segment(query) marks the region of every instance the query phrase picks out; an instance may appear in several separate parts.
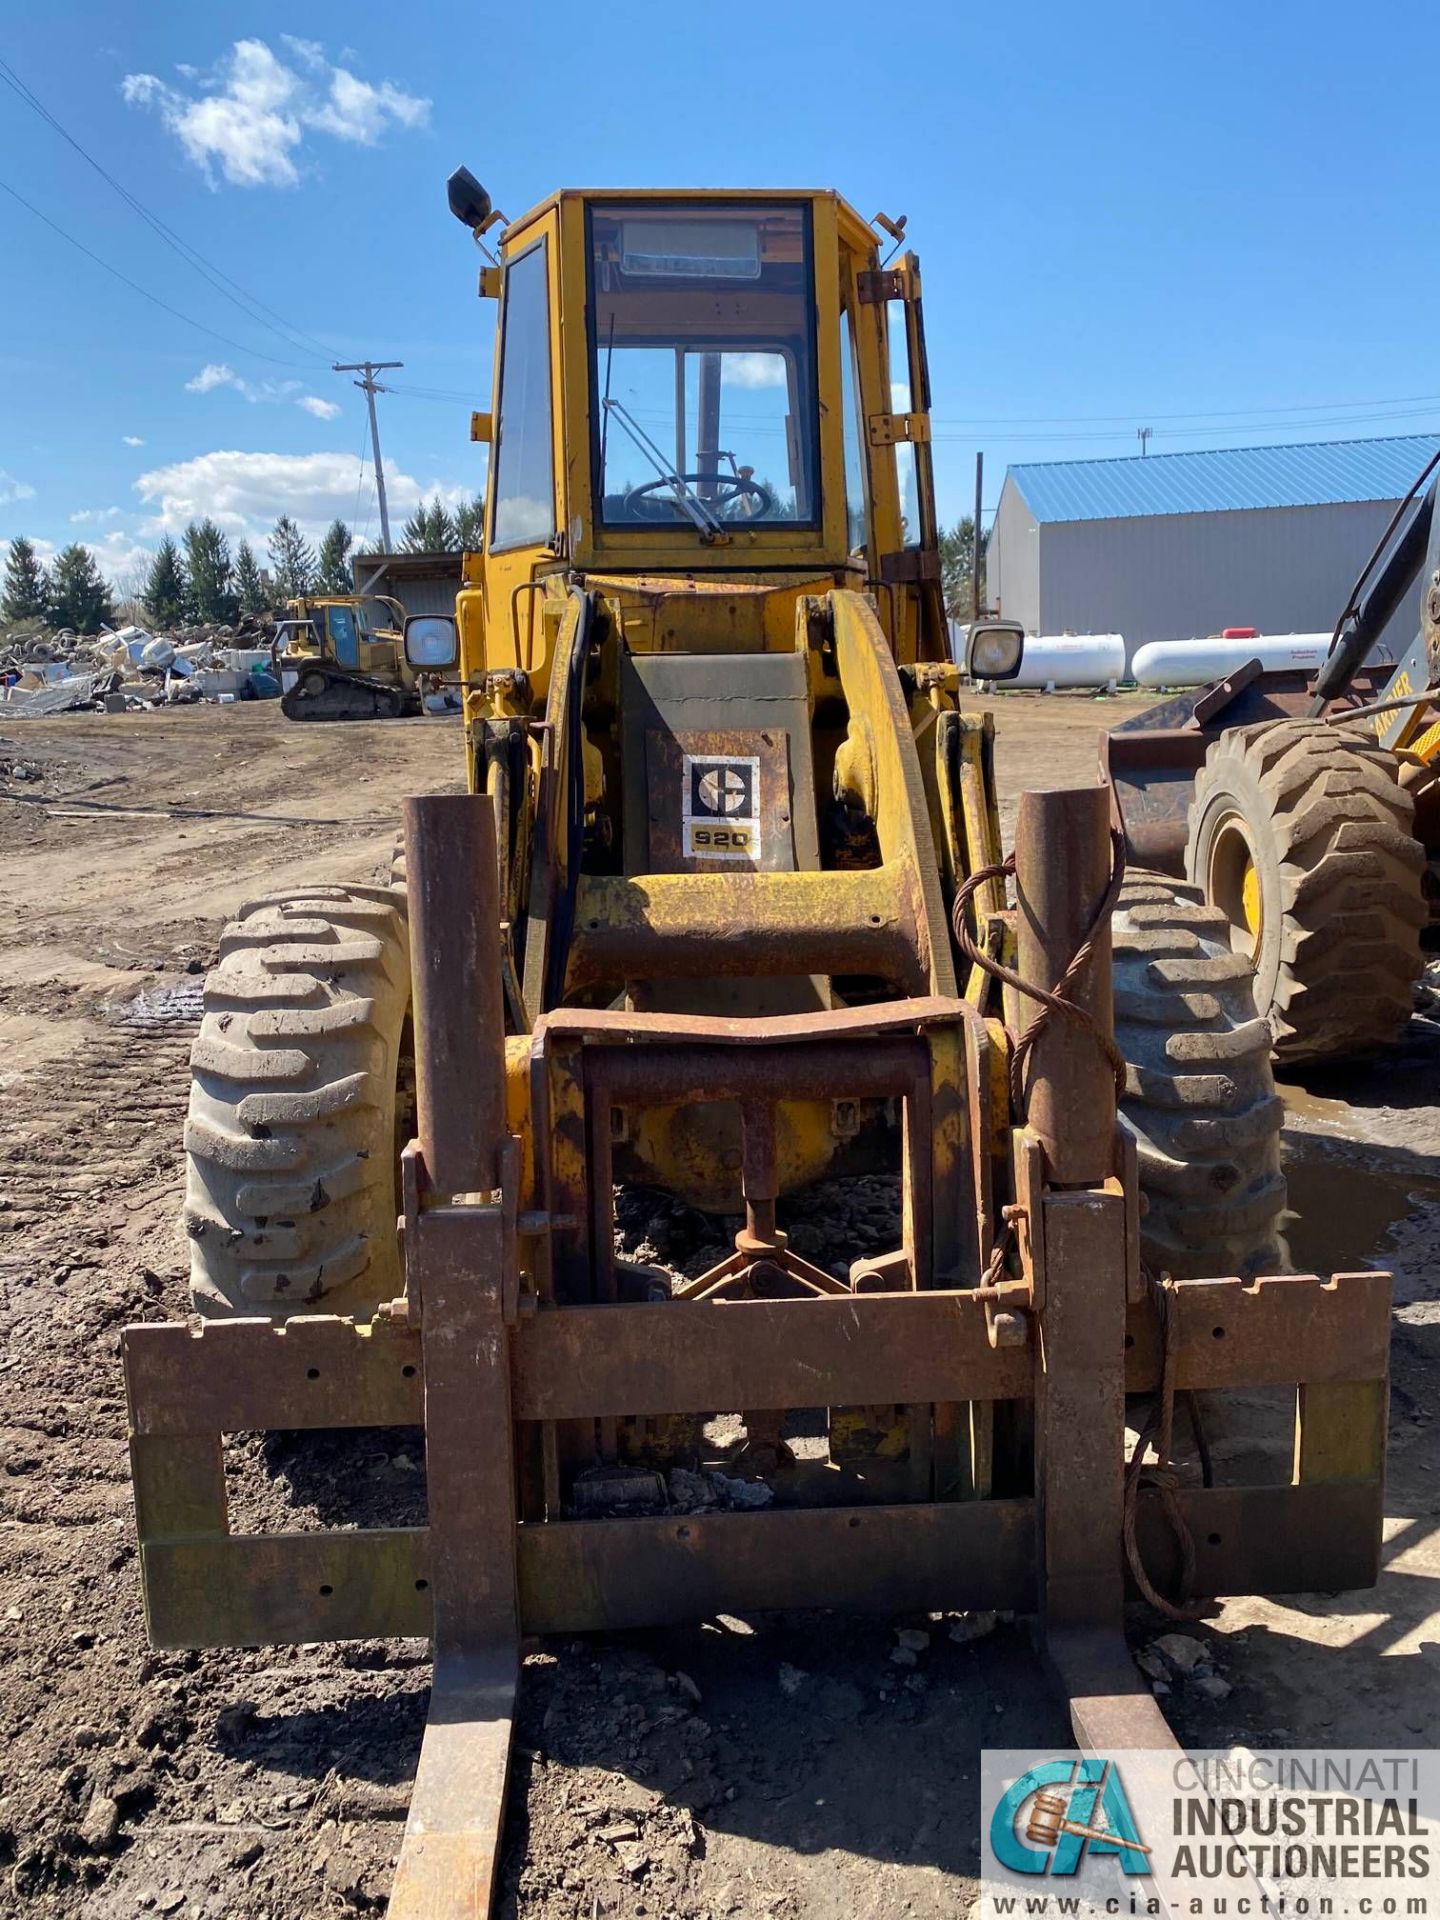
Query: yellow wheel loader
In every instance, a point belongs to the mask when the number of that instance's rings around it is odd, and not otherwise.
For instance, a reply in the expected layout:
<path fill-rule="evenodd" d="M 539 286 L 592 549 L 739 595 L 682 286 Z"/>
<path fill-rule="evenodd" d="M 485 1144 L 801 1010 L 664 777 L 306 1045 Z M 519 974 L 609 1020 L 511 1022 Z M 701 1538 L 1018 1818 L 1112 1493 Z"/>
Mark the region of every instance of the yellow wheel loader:
<path fill-rule="evenodd" d="M 464 170 L 450 180 L 451 207 L 479 239 L 504 225 L 480 292 L 500 300 L 495 404 L 471 429 L 493 445 L 483 550 L 468 555 L 455 615 L 406 622 L 410 666 L 464 686 L 468 793 L 407 800 L 404 885 L 295 887 L 249 905 L 226 931 L 193 1055 L 186 1208 L 197 1319 L 124 1335 L 147 1625 L 165 1647 L 428 1633 L 436 1649 L 431 1711 L 390 1908 L 393 1919 L 489 1911 L 522 1637 L 624 1628 L 781 1606 L 1028 1610 L 1082 1740 L 1099 1748 L 1172 1743 L 1121 1635 L 1127 1591 L 1182 1610 L 1199 1596 L 1368 1585 L 1378 1566 L 1388 1350 L 1388 1276 L 1278 1276 L 1278 1110 L 1247 974 L 1210 909 L 1149 875 L 1125 890 L 1104 788 L 1023 795 L 1013 856 L 998 846 L 990 718 L 962 710 L 941 607 L 919 263 L 894 220 L 868 222 L 832 192 L 563 192 L 507 223 Z M 229 1531 L 220 1437 L 229 1431 L 425 1424 L 427 1524 L 246 1537 Z M 1290 1387 L 1283 1470 L 1262 1485 L 1150 1484 L 1143 1439 L 1127 1455 L 1126 1396 L 1155 1395 L 1163 1434 L 1176 1393 Z M 894 1226 L 815 1257 L 788 1234 L 788 1195 L 880 1165 L 895 1178 Z M 623 1253 L 616 1192 L 652 1191 L 729 1220 L 714 1257 L 681 1274 Z M 696 1512 L 673 1478 L 720 1467 L 755 1498 Z M 970 666 L 988 680 L 1019 669 L 1018 636 L 977 624 Z"/>
<path fill-rule="evenodd" d="M 405 659 L 401 640 L 405 614 L 399 602 L 385 596 L 310 596 L 289 600 L 272 639 L 272 667 L 282 686 L 281 708 L 286 718 L 300 721 L 395 718 L 421 712 L 421 691 L 416 674 Z"/>

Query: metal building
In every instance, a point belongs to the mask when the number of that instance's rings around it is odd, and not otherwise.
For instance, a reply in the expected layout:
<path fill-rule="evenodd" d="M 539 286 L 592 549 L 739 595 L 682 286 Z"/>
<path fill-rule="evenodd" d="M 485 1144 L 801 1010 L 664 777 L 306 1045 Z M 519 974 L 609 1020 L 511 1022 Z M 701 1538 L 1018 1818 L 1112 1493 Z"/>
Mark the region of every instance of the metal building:
<path fill-rule="evenodd" d="M 401 552 L 390 554 L 371 552 L 352 555 L 350 563 L 355 592 L 362 594 L 382 594 L 399 600 L 407 614 L 453 613 L 461 579 L 462 556 L 459 551 L 428 553 Z"/>
<path fill-rule="evenodd" d="M 1326 632 L 1332 628 L 1353 582 L 1398 502 L 1440 444 L 1437 436 L 1403 437 L 1010 466 L 1004 481 L 988 551 L 987 576 L 991 604 L 1035 634 L 1120 632 L 1130 656 L 1147 641 L 1208 635 L 1229 626 L 1252 626 L 1267 634 Z M 1412 638 L 1418 617 L 1418 598 L 1398 611 L 1389 638 Z"/>

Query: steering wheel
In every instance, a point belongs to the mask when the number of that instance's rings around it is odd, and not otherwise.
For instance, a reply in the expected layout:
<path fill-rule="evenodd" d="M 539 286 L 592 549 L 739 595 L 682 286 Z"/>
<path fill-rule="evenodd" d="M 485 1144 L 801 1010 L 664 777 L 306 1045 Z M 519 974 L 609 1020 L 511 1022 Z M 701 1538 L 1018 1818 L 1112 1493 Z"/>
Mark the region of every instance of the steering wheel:
<path fill-rule="evenodd" d="M 657 520 L 670 518 L 671 514 L 659 509 L 670 508 L 677 515 L 683 512 L 674 490 L 675 478 L 690 487 L 708 486 L 716 490 L 708 496 L 701 496 L 702 504 L 721 518 L 726 518 L 739 501 L 749 498 L 758 502 L 754 518 L 774 514 L 779 504 L 769 487 L 744 475 L 718 473 L 688 474 L 658 478 L 646 484 L 629 488 L 624 497 L 624 509 L 638 520 Z M 654 499 L 662 490 L 665 497 L 661 500 Z"/>

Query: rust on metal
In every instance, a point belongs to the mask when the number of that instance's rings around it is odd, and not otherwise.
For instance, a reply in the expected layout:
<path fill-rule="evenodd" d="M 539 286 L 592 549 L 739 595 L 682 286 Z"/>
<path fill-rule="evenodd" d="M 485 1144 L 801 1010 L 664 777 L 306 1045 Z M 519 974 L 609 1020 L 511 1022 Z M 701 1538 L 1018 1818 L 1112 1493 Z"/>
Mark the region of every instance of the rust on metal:
<path fill-rule="evenodd" d="M 821 1298 L 560 1308 L 536 1313 L 514 1331 L 514 1400 L 518 1419 L 568 1419 L 610 1413 L 655 1414 L 761 1405 L 777 1407 L 1029 1397 L 1032 1360 L 1024 1350 L 997 1351 L 988 1346 L 982 1302 L 966 1290 L 860 1294 Z"/>
<path fill-rule="evenodd" d="M 651 731 L 645 735 L 648 867 L 653 873 L 711 873 L 726 865 L 763 871 L 791 871 L 795 868 L 790 765 L 787 730 L 778 726 L 769 728 L 667 732 Z"/>
<path fill-rule="evenodd" d="M 1026 1606 L 1034 1585 L 1031 1502 L 1020 1500 L 709 1514 L 576 1522 L 520 1528 L 521 1607 L 529 1630 L 540 1632 L 636 1627 L 712 1617 L 714 1613 L 822 1605 L 860 1610 Z"/>
<path fill-rule="evenodd" d="M 506 1790 L 519 1661 L 513 1648 L 460 1654 L 437 1652 L 425 1733 L 400 1855 L 387 1909 L 388 1920 L 482 1920 L 491 1912 Z"/>
<path fill-rule="evenodd" d="M 1107 1036 L 1113 1033 L 1110 926 L 1095 926 L 1096 915 L 1107 894 L 1111 870 L 1108 795 L 1097 788 L 1021 794 L 1017 819 L 1015 864 L 1019 915 L 1019 972 L 1023 980 L 1045 992 L 1054 992 L 1083 941 L 1091 938 L 1092 960 L 1074 985 L 1073 1002 L 1088 1023 Z M 1026 1120 L 1042 1144 L 1048 1178 L 1060 1186 L 1098 1184 L 1114 1171 L 1115 1073 L 1087 1025 L 1071 1017 L 1046 1020 L 1026 1064 Z M 1021 1033 L 1041 1023 L 1041 1006 L 1027 998 L 1022 1005 Z"/>
<path fill-rule="evenodd" d="M 416 1046 L 417 1127 L 427 1174 L 437 1194 L 490 1191 L 495 1185 L 494 1149 L 505 1130 L 504 1054 L 491 1038 L 504 1032 L 494 814 L 489 799 L 481 794 L 410 797 L 404 802 Z M 458 992 L 461 980 L 474 979 L 474 998 Z M 493 956 L 493 966 L 475 966 L 475 955 Z"/>
<path fill-rule="evenodd" d="M 930 983 L 926 958 L 916 925 L 914 867 L 898 865 L 856 871 L 663 873 L 636 878 L 580 876 L 566 991 L 626 980 L 876 973 L 907 993 L 923 993 Z"/>

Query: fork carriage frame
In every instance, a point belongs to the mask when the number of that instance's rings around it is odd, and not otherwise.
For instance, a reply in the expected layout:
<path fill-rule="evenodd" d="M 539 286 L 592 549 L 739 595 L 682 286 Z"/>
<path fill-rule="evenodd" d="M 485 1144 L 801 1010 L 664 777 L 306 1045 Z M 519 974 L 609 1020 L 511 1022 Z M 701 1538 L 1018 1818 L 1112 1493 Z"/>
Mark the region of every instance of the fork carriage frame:
<path fill-rule="evenodd" d="M 745 1021 L 561 1011 L 540 1019 L 530 1042 L 531 1130 L 539 1208 L 519 1210 L 519 1142 L 506 1129 L 493 817 L 488 799 L 469 795 L 407 801 L 420 1139 L 404 1155 L 406 1295 L 366 1326 L 331 1316 L 129 1327 L 123 1335 L 147 1627 L 157 1646 L 214 1646 L 429 1634 L 436 1657 L 430 1712 L 390 1911 L 394 1920 L 487 1914 L 494 1885 L 521 1637 L 633 1627 L 767 1608 L 1007 1608 L 1031 1613 L 1081 1742 L 1093 1748 L 1174 1744 L 1124 1648 L 1125 1395 L 1160 1385 L 1159 1323 L 1139 1273 L 1135 1182 L 1118 1150 L 1111 1070 L 1078 1022 L 1052 1020 L 1030 1054 L 1026 1120 L 1011 1141 L 1020 1283 L 976 1290 L 998 1231 L 987 1117 L 992 1033 L 964 1001 L 930 996 L 845 1012 Z M 1388 1368 L 1390 1276 L 1368 1273 L 1176 1282 L 1171 1293 L 1174 1384 L 1181 1389 L 1298 1388 L 1290 1484 L 1182 1489 L 1177 1500 L 1195 1546 L 1196 1591 L 1208 1596 L 1368 1586 L 1378 1573 Z M 909 1483 L 900 1501 L 596 1519 L 566 1517 L 567 1474 L 578 1462 L 613 1455 L 617 1421 L 813 1405 L 902 1407 L 910 1425 Z M 611 1109 L 674 1099 L 740 1102 L 748 1228 L 731 1260 L 669 1300 L 631 1299 L 611 1251 Z M 773 1221 L 773 1112 L 780 1099 L 878 1097 L 899 1102 L 904 1145 L 903 1248 L 842 1283 L 790 1259 L 792 1298 L 763 1297 L 787 1259 Z M 229 1533 L 221 1446 L 227 1432 L 424 1423 L 429 1511 L 425 1527 L 243 1536 Z M 1107 872 L 1106 794 L 1099 790 L 1023 796 L 1017 843 L 1022 972 L 1049 989 L 1085 934 Z M 994 1493 L 990 1413 L 1000 1402 L 1030 1403 L 1035 1442 L 1032 1491 Z M 1140 1492 L 1136 1528 L 1145 1565 L 1162 1590 L 1177 1580 L 1180 1554 L 1158 1493 Z M 1101 936 L 1086 993 L 1093 1016 L 1108 1020 L 1108 938 Z"/>

